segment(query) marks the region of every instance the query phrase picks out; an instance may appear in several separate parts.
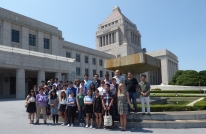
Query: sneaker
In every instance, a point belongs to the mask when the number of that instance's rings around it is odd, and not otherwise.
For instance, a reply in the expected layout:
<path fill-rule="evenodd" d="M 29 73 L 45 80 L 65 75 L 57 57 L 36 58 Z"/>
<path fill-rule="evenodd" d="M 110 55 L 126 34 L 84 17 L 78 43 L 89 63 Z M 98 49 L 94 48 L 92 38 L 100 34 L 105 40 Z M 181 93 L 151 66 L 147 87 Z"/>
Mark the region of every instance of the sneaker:
<path fill-rule="evenodd" d="M 139 115 L 138 112 L 135 112 L 136 115 Z"/>
<path fill-rule="evenodd" d="M 91 129 L 94 127 L 91 125 L 90 128 Z"/>
<path fill-rule="evenodd" d="M 66 124 L 64 122 L 60 125 L 64 126 Z"/>
<path fill-rule="evenodd" d="M 70 127 L 70 124 L 68 124 L 67 127 Z"/>
<path fill-rule="evenodd" d="M 151 115 L 149 112 L 148 115 Z"/>
<path fill-rule="evenodd" d="M 73 127 L 73 123 L 72 122 L 71 127 Z"/>
<path fill-rule="evenodd" d="M 86 125 L 85 128 L 88 128 L 88 125 Z"/>

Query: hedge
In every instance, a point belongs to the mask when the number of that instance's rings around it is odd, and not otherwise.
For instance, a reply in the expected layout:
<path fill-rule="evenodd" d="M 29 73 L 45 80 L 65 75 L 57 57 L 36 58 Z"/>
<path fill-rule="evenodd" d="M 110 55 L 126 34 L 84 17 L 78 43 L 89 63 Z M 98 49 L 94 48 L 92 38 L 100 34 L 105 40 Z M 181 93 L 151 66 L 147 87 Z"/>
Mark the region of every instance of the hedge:
<path fill-rule="evenodd" d="M 151 93 L 150 96 L 151 97 L 205 97 L 206 95 L 200 95 L 202 94 L 197 95 L 191 94 L 177 94 L 177 96 L 174 94 L 161 94 L 155 93 Z M 155 96 L 153 95 L 155 94 Z"/>
<path fill-rule="evenodd" d="M 153 89 L 152 88 L 151 93 L 186 93 L 191 94 L 189 93 L 193 94 L 191 93 L 196 94 L 200 94 L 205 92 L 202 90 L 161 90 L 163 91 L 159 90 Z"/>

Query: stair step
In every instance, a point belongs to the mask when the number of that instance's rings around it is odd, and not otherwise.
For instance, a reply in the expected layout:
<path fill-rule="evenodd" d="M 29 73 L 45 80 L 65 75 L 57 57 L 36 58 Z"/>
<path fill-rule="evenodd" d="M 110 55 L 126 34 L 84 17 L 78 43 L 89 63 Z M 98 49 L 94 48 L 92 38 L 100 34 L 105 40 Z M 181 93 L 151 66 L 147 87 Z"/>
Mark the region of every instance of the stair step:
<path fill-rule="evenodd" d="M 132 128 L 168 128 L 172 129 L 185 128 L 206 128 L 206 120 L 182 120 L 166 121 L 159 121 L 151 120 L 153 121 L 149 120 L 144 120 L 140 122 L 129 122 L 127 123 L 127 127 Z M 118 127 L 120 127 L 119 124 L 120 126 L 119 122 L 115 122 L 115 126 Z"/>

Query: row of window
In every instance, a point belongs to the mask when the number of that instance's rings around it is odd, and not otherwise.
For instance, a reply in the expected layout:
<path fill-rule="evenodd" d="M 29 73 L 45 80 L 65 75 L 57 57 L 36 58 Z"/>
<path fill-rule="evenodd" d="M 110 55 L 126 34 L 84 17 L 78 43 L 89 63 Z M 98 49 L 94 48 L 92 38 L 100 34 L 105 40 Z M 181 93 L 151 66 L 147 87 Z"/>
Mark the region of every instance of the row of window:
<path fill-rule="evenodd" d="M 138 45 L 139 43 L 139 36 L 136 35 L 131 32 L 131 42 L 134 44 Z"/>
<path fill-rule="evenodd" d="M 113 33 L 100 37 L 100 47 L 111 44 L 116 42 L 116 34 L 114 33 Z"/>
<path fill-rule="evenodd" d="M 13 30 L 12 28 L 11 34 L 11 38 L 12 42 L 19 43 L 20 43 L 20 32 L 16 30 Z M 36 46 L 36 35 L 29 34 L 29 45 L 32 46 Z M 44 49 L 50 49 L 50 40 L 46 38 L 44 38 Z"/>
<path fill-rule="evenodd" d="M 80 67 L 76 67 L 76 75 L 79 76 L 81 75 L 81 72 Z M 103 77 L 103 72 L 104 71 L 100 70 L 99 75 L 99 77 Z M 87 68 L 85 68 L 85 73 L 83 74 L 89 74 L 89 69 Z M 98 73 L 96 71 L 94 68 L 93 70 L 93 76 Z M 114 72 L 112 72 L 112 77 L 114 77 Z M 109 74 L 108 70 L 107 72 L 106 70 L 106 74 Z"/>
<path fill-rule="evenodd" d="M 81 61 L 80 54 L 76 54 L 76 62 L 80 62 Z M 71 53 L 70 52 L 66 52 L 66 56 L 67 58 L 71 58 Z M 85 59 L 85 63 L 89 63 L 89 57 L 87 56 L 86 55 L 84 61 Z M 103 60 L 101 59 L 99 59 L 99 66 L 103 66 Z M 92 64 L 95 65 L 96 65 L 96 58 L 92 58 Z"/>
<path fill-rule="evenodd" d="M 101 26 L 101 29 L 106 28 L 108 26 L 109 27 L 111 25 L 115 25 L 113 24 L 118 23 L 118 20 L 114 21 L 116 22 L 112 22 L 103 26 Z"/>

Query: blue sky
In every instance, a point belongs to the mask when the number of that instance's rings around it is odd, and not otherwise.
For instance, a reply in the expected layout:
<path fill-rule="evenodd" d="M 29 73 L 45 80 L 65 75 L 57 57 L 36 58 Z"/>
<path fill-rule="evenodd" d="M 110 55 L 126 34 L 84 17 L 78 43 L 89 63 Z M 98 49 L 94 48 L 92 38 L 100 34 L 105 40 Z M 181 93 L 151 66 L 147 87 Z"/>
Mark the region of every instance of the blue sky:
<path fill-rule="evenodd" d="M 168 49 L 179 57 L 179 69 L 184 70 L 206 70 L 206 0 L 37 0 L 33 1 L 27 0 L 0 0 L 0 6 L 7 9 L 18 13 L 58 27 L 63 32 L 63 36 L 65 40 L 95 49 L 95 32 L 99 24 L 110 15 L 114 6 L 117 5 L 121 8 L 122 13 L 136 25 L 142 36 L 142 47 L 146 48 L 148 52 L 163 49 Z"/>

